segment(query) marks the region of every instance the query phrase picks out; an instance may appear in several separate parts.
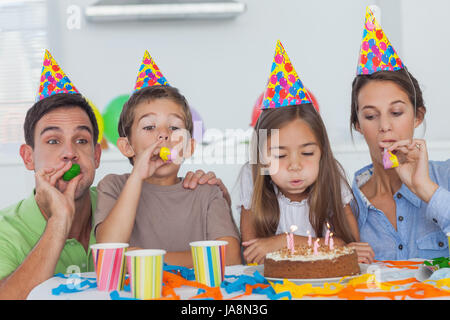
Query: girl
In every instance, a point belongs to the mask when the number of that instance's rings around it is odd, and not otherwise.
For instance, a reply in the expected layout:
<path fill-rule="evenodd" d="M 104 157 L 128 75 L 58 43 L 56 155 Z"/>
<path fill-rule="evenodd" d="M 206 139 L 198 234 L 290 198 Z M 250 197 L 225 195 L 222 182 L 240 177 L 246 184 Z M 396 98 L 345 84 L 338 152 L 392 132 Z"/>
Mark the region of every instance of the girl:
<path fill-rule="evenodd" d="M 445 233 L 450 231 L 450 160 L 442 162 L 429 161 L 425 139 L 414 139 L 414 131 L 424 120 L 426 111 L 420 87 L 417 81 L 406 69 L 393 49 L 388 52 L 397 68 L 392 70 L 392 64 L 382 67 L 382 72 L 366 66 L 364 56 L 371 54 L 364 47 L 365 38 L 361 47 L 359 72 L 352 84 L 351 128 L 362 134 L 369 148 L 372 163 L 356 172 L 353 184 L 353 191 L 360 210 L 358 220 L 362 240 L 368 242 L 374 248 L 376 259 L 385 260 L 420 258 L 429 259 L 448 255 L 448 241 Z M 372 34 L 382 32 L 369 9 L 366 18 L 366 37 L 375 38 Z M 383 165 L 384 148 L 396 154 L 399 159 L 399 167 L 385 169 Z M 381 39 L 386 45 L 378 47 L 393 48 L 386 39 Z"/>
<path fill-rule="evenodd" d="M 359 239 L 357 224 L 349 204 L 352 197 L 351 190 L 343 174 L 343 170 L 333 156 L 325 127 L 320 116 L 308 98 L 309 96 L 294 71 L 294 76 L 298 79 L 290 83 L 297 83 L 301 92 L 293 97 L 289 106 L 289 100 L 271 99 L 270 83 L 274 84 L 275 91 L 279 90 L 277 82 L 269 80 L 269 86 L 267 90 L 263 107 L 269 105 L 274 101 L 281 104 L 279 108 L 266 108 L 261 114 L 255 128 L 256 134 L 252 143 L 256 151 L 256 159 L 252 159 L 253 164 L 245 164 L 240 173 L 241 200 L 241 234 L 244 248 L 244 257 L 248 263 L 262 263 L 266 254 L 286 246 L 285 232 L 289 232 L 290 225 L 295 225 L 299 228 L 294 232 L 296 244 L 306 244 L 308 232 L 314 237 L 322 237 L 325 233 L 328 225 L 335 236 L 336 244 L 351 243 L 357 250 L 359 261 L 370 263 L 374 253 L 367 244 L 356 243 Z M 277 75 L 278 80 L 283 78 L 276 66 L 281 65 L 279 70 L 293 70 L 292 66 L 282 46 L 278 43 L 272 73 Z M 291 80 L 292 71 L 287 77 Z"/>

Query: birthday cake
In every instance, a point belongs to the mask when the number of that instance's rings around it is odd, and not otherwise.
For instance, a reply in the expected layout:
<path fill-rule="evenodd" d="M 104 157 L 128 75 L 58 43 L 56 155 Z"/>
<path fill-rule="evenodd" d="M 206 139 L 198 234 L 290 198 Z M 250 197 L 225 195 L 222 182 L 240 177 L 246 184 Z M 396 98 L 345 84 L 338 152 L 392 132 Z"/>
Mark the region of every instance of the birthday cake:
<path fill-rule="evenodd" d="M 272 278 L 301 279 L 307 279 L 330 278 L 356 275 L 360 273 L 360 268 L 358 264 L 356 251 L 352 247 L 342 246 L 336 247 L 330 250 L 329 247 L 319 248 L 317 254 L 314 254 L 312 247 L 296 246 L 293 254 L 286 248 L 273 252 L 267 254 L 265 258 L 264 267 L 264 276 Z"/>

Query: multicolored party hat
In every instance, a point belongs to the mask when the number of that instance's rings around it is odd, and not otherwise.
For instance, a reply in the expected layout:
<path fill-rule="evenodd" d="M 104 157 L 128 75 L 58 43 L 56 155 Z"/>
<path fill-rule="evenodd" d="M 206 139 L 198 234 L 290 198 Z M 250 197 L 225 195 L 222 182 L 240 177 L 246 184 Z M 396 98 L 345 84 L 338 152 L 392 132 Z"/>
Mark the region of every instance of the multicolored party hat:
<path fill-rule="evenodd" d="M 139 90 L 148 86 L 159 85 L 163 85 L 170 86 L 166 79 L 163 75 L 158 67 L 155 62 L 150 55 L 146 49 L 144 54 L 137 78 L 134 90 L 135 91 Z"/>
<path fill-rule="evenodd" d="M 37 96 L 35 101 L 39 101 L 54 94 L 61 93 L 79 93 L 79 92 L 55 60 L 51 55 L 48 50 L 45 50 L 45 54 L 41 73 L 40 84 Z"/>
<path fill-rule="evenodd" d="M 404 65 L 386 36 L 369 7 L 367 7 L 366 12 L 364 29 L 357 70 L 357 75 L 370 74 L 379 71 L 385 70 L 394 71 L 404 68 Z"/>
<path fill-rule="evenodd" d="M 261 109 L 275 108 L 296 105 L 308 103 L 312 103 L 308 92 L 299 78 L 281 42 L 278 40 L 277 42 L 274 59 L 272 65 L 271 72 L 262 102 Z"/>

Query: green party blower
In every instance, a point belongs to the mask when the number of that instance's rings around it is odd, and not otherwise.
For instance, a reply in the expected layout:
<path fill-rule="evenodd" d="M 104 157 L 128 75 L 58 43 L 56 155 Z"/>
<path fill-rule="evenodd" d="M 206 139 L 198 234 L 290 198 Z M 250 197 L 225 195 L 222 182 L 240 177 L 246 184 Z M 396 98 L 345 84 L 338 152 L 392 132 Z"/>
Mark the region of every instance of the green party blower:
<path fill-rule="evenodd" d="M 69 181 L 75 177 L 80 174 L 80 167 L 78 164 L 74 163 L 69 170 L 65 172 L 62 178 L 65 181 Z"/>

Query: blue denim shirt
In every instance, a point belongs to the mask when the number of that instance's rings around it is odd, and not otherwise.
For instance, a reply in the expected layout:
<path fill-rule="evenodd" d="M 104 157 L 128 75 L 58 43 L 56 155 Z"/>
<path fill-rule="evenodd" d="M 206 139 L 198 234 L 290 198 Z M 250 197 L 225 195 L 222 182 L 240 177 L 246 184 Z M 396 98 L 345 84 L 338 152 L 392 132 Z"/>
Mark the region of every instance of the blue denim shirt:
<path fill-rule="evenodd" d="M 373 173 L 373 164 L 369 165 L 356 172 L 352 187 L 359 209 L 358 223 L 361 241 L 369 243 L 375 252 L 375 260 L 404 260 L 412 258 L 430 259 L 449 255 L 448 240 L 446 233 L 450 232 L 450 159 L 446 161 L 429 161 L 430 178 L 440 186 L 433 195 L 428 204 L 423 201 L 412 192 L 403 184 L 399 190 L 394 194 L 394 201 L 396 202 L 397 232 L 383 212 L 372 205 L 361 191 L 360 187 L 365 184 Z"/>

